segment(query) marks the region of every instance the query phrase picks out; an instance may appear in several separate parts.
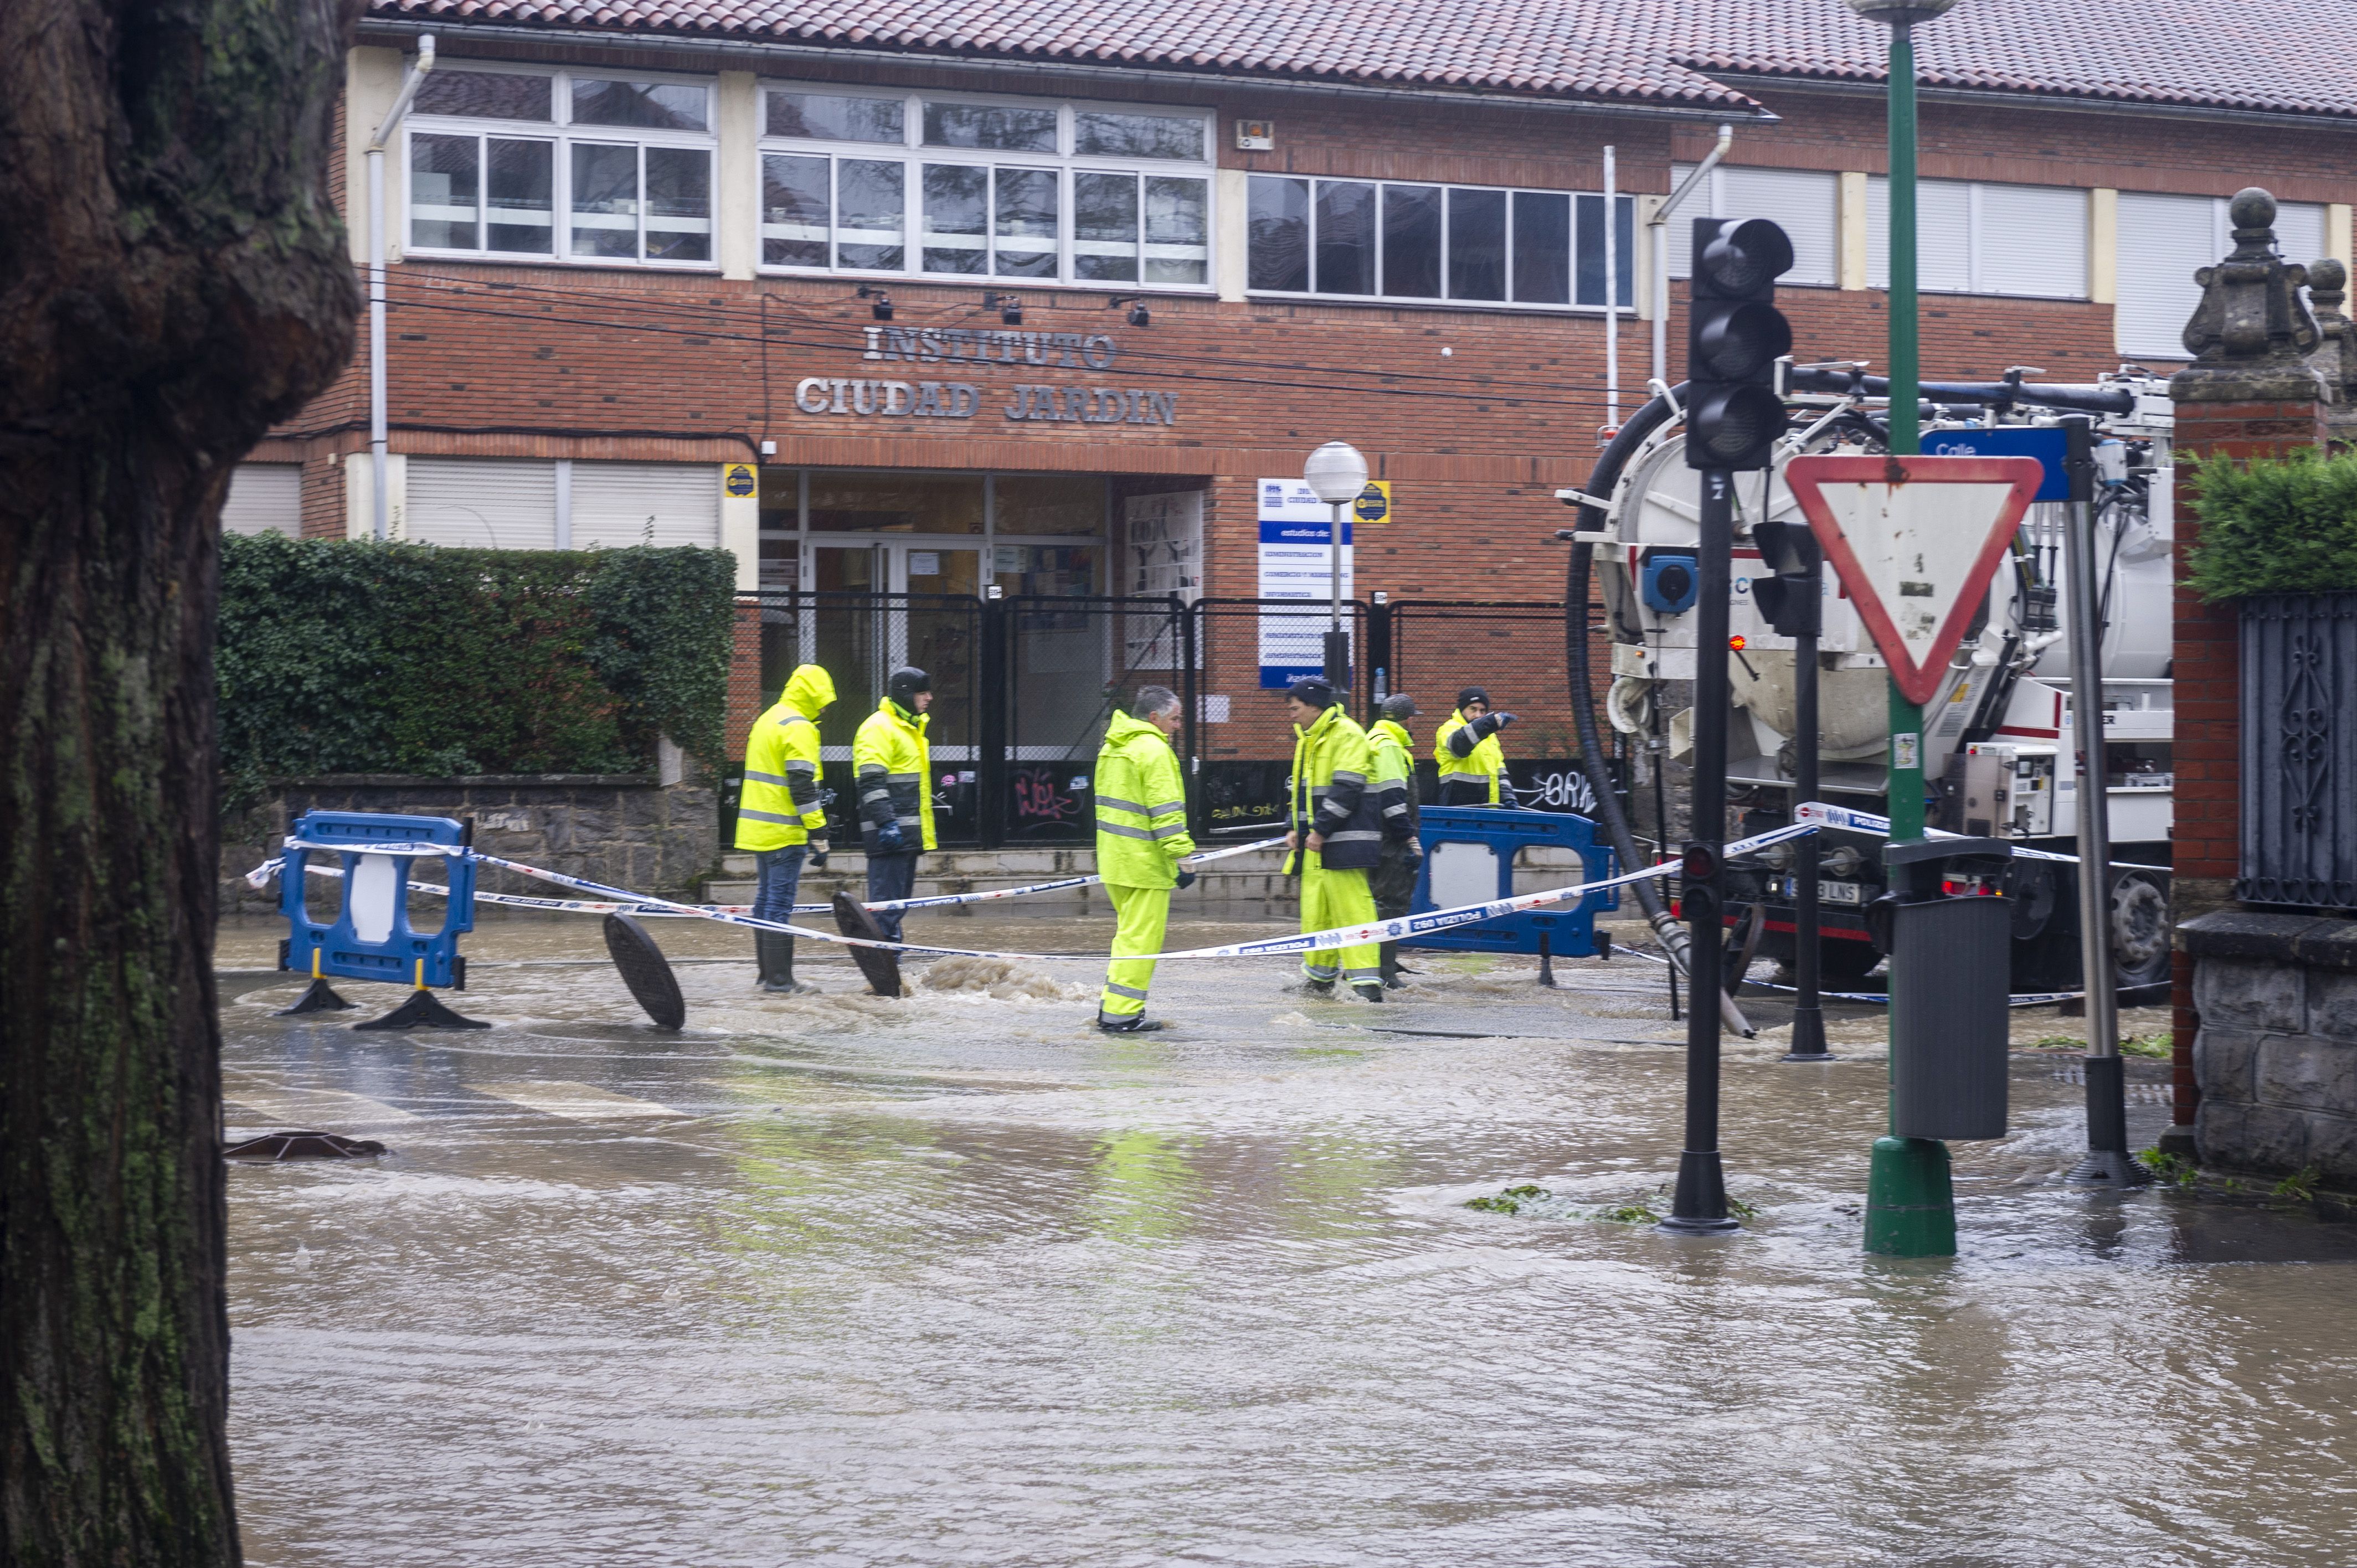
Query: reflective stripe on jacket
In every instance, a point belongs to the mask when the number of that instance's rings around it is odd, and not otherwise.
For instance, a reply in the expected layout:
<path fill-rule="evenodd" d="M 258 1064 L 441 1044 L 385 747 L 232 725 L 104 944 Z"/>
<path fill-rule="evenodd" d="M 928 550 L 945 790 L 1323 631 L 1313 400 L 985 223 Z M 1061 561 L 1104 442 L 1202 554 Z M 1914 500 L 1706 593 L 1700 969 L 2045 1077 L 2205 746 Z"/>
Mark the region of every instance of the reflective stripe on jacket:
<path fill-rule="evenodd" d="M 1459 711 L 1441 725 L 1436 735 L 1434 756 L 1443 789 L 1452 774 L 1486 776 L 1489 804 L 1497 805 L 1501 800 L 1500 777 L 1506 768 L 1501 748 L 1495 732 L 1472 746 L 1469 755 L 1459 757 L 1449 745 L 1450 737 L 1468 724 Z"/>
<path fill-rule="evenodd" d="M 863 845 L 875 854 L 877 833 L 884 822 L 899 822 L 909 851 L 936 848 L 926 730 L 930 714 L 908 713 L 887 697 L 857 730 L 852 749 Z"/>
<path fill-rule="evenodd" d="M 767 852 L 825 838 L 826 819 L 821 797 L 821 748 L 815 719 L 837 696 L 830 675 L 816 664 L 803 664 L 791 672 L 780 701 L 759 716 L 749 734 L 737 820 L 735 848 Z"/>
<path fill-rule="evenodd" d="M 1408 732 L 1394 721 L 1384 718 L 1367 729 L 1373 766 L 1369 781 L 1376 798 L 1382 828 L 1387 843 L 1414 841 L 1419 827 L 1418 794 L 1413 756 L 1413 741 Z"/>
<path fill-rule="evenodd" d="M 1174 887 L 1179 861 L 1196 851 L 1187 829 L 1185 790 L 1178 765 L 1170 740 L 1154 725 L 1117 712 L 1110 722 L 1093 772 L 1097 869 L 1105 884 L 1143 888 Z"/>
<path fill-rule="evenodd" d="M 1366 734 L 1339 705 L 1327 708 L 1307 729 L 1296 725 L 1297 742 L 1289 784 L 1288 827 L 1306 837 L 1312 831 L 1324 835 L 1319 863 L 1328 870 L 1372 869 L 1379 862 L 1383 832 L 1376 797 L 1368 786 L 1374 761 Z M 1290 856 L 1286 869 L 1291 874 L 1299 857 Z"/>

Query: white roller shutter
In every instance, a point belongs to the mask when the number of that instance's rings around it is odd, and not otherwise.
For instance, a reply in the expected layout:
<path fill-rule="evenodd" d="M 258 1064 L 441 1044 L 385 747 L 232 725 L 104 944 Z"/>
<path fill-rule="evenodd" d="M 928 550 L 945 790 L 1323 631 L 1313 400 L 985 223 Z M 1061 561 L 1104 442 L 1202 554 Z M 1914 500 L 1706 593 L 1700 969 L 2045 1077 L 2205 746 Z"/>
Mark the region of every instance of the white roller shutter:
<path fill-rule="evenodd" d="M 1979 206 L 1975 233 L 1978 292 L 2010 295 L 2080 299 L 2086 298 L 2089 271 L 2089 199 L 2086 191 L 2076 188 L 1983 183 L 1977 188 Z"/>
<path fill-rule="evenodd" d="M 1713 172 L 1674 216 L 1668 226 L 1670 275 L 1684 278 L 1688 273 L 1691 226 L 1682 220 L 1698 216 L 1734 219 L 1769 218 L 1781 225 L 1792 244 L 1795 263 L 1781 282 L 1828 285 L 1838 283 L 1838 176 L 1830 172 L 1720 166 Z M 1673 187 L 1691 174 L 1693 166 L 1673 166 Z"/>
<path fill-rule="evenodd" d="M 2280 253 L 2288 262 L 2310 264 L 2327 256 L 2326 209 L 2321 204 L 2281 203 L 2275 226 Z M 2231 248 L 2231 230 L 2227 245 Z"/>
<path fill-rule="evenodd" d="M 572 472 L 572 542 L 575 548 L 639 546 L 719 545 L 719 466 L 716 464 L 639 464 L 575 461 Z"/>
<path fill-rule="evenodd" d="M 253 534 L 275 533 L 296 539 L 301 535 L 301 466 L 296 464 L 243 463 L 235 467 L 220 521 L 224 532 Z"/>
<path fill-rule="evenodd" d="M 2229 246 L 2218 231 L 2224 203 L 2214 199 L 2122 190 L 2118 199 L 2118 231 L 2116 339 L 2119 352 L 2136 359 L 2189 359 L 2181 335 L 2201 295 L 2193 273 L 2220 260 Z"/>
<path fill-rule="evenodd" d="M 2086 297 L 2088 230 L 2087 194 L 2081 189 L 1926 179 L 1918 183 L 1918 287 L 1925 292 L 1964 293 L 2058 298 Z M 1869 178 L 1867 229 L 1869 285 L 1877 289 L 1889 287 L 1889 185 L 1886 177 Z"/>
<path fill-rule="evenodd" d="M 407 461 L 405 537 L 413 542 L 474 548 L 549 549 L 556 544 L 556 489 L 554 462 L 412 456 Z"/>

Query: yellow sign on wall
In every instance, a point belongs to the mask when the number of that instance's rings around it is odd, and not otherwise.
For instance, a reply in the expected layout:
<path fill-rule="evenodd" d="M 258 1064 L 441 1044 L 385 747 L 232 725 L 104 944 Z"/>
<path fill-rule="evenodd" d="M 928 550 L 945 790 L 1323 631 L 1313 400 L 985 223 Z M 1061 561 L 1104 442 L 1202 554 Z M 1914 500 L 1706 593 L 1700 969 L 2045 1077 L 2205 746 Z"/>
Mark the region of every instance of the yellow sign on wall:
<path fill-rule="evenodd" d="M 752 465 L 741 463 L 724 465 L 723 483 L 724 494 L 733 498 L 746 499 L 758 497 L 758 472 Z"/>
<path fill-rule="evenodd" d="M 1357 523 L 1372 525 L 1390 521 L 1392 516 L 1391 481 L 1371 480 L 1352 503 L 1353 515 Z"/>

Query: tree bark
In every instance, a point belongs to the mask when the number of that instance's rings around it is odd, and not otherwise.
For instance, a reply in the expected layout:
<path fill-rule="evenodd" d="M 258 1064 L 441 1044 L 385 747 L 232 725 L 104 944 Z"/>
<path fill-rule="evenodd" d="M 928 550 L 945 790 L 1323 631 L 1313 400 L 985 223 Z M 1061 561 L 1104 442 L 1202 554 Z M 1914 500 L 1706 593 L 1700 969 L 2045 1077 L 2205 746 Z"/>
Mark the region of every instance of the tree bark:
<path fill-rule="evenodd" d="M 225 1429 L 228 1345 L 218 1033 L 211 962 L 216 842 L 213 641 L 219 511 L 236 457 L 327 382 L 350 353 L 357 290 L 328 185 L 335 100 L 352 15 L 335 0 L 0 0 L 0 1561 L 11 1565 L 231 1563 L 239 1559 Z"/>

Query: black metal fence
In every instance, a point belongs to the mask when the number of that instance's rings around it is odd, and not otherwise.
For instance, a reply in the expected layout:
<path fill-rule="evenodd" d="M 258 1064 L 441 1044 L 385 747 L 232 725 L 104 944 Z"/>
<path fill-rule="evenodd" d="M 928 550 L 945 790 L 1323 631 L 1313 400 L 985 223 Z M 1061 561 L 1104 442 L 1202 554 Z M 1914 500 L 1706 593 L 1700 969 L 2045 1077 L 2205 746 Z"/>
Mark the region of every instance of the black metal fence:
<path fill-rule="evenodd" d="M 979 598 L 967 596 L 765 591 L 743 598 L 760 607 L 763 700 L 771 702 L 796 663 L 819 662 L 833 675 L 840 698 L 819 725 L 828 786 L 849 801 L 852 734 L 880 701 L 891 669 L 915 663 L 933 676 L 931 735 L 937 832 L 942 843 L 990 848 L 1088 842 L 1092 833 L 1092 770 L 1107 722 L 1146 684 L 1165 685 L 1181 696 L 1187 721 L 1177 737 L 1197 831 L 1280 821 L 1294 742 L 1282 693 L 1289 673 L 1316 667 L 1331 615 L 1328 605 L 1283 600 L 1068 596 Z M 1505 737 L 1521 804 L 1544 810 L 1587 810 L 1594 804 L 1579 766 L 1567 709 L 1561 604 L 1413 601 L 1342 606 L 1353 653 L 1351 713 L 1363 718 L 1379 694 L 1406 690 L 1423 709 L 1413 726 L 1429 793 L 1431 736 L 1463 685 L 1481 685 L 1522 720 Z"/>
<path fill-rule="evenodd" d="M 2336 908 L 2357 908 L 2357 722 L 2350 713 L 2350 693 L 2357 681 L 2357 592 L 2257 596 L 2240 601 L 2241 796 L 2239 897 L 2250 902 Z"/>

